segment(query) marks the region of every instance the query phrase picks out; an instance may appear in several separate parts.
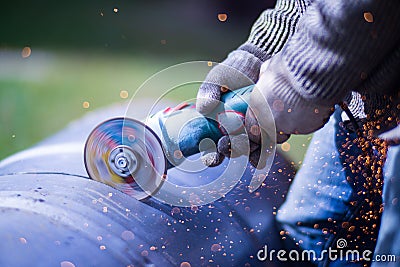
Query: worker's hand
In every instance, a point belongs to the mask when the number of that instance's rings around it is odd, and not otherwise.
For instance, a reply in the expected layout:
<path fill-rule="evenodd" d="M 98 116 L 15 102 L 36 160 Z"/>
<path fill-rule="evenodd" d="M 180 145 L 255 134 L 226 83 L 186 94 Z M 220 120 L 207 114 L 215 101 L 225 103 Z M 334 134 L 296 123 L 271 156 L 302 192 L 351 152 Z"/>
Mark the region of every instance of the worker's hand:
<path fill-rule="evenodd" d="M 271 144 L 278 143 L 282 143 L 288 139 L 291 134 L 306 134 L 314 132 L 323 126 L 328 120 L 334 110 L 333 106 L 327 106 L 320 104 L 316 104 L 299 96 L 286 78 L 285 74 L 278 64 L 272 58 L 270 62 L 265 62 L 261 68 L 260 77 L 251 95 L 249 106 L 245 119 L 245 124 L 248 135 L 242 135 L 229 138 L 225 137 L 220 139 L 217 146 L 219 154 L 214 153 L 214 161 L 209 159 L 207 163 L 212 162 L 211 167 L 225 156 L 232 157 L 249 154 L 251 164 L 258 168 L 263 168 L 264 158 L 260 159 L 260 155 L 268 155 L 268 150 Z M 242 142 L 248 142 L 250 146 L 250 151 L 243 151 L 244 146 Z M 276 140 L 270 140 L 271 138 L 276 136 Z M 211 154 L 207 156 L 211 159 Z"/>
<path fill-rule="evenodd" d="M 260 58 L 247 51 L 239 49 L 231 52 L 225 60 L 220 64 L 214 66 L 207 76 L 204 83 L 200 86 L 197 97 L 196 106 L 197 109 L 200 113 L 205 115 L 209 113 L 220 103 L 221 95 L 229 90 L 235 90 L 255 83 L 258 79 L 261 66 L 263 62 Z M 226 136 L 219 141 L 217 148 L 217 152 L 212 152 L 204 154 L 202 157 L 203 162 L 208 166 L 217 166 L 224 160 L 225 156 L 231 156 L 230 145 L 232 142 L 238 153 L 244 154 L 243 147 L 249 147 L 248 145 L 249 139 L 241 135 L 234 137 L 232 141 Z M 250 144 L 251 150 L 255 145 Z M 236 155 L 236 152 L 232 152 L 232 155 Z M 245 146 L 243 142 L 247 142 L 247 145 Z"/>
<path fill-rule="evenodd" d="M 235 90 L 255 83 L 258 79 L 260 68 L 263 62 L 257 57 L 251 53 L 244 50 L 235 50 L 229 54 L 227 58 L 220 64 L 214 66 L 208 74 L 203 84 L 200 86 L 197 97 L 196 106 L 197 110 L 202 114 L 208 114 L 217 106 L 221 98 L 221 94 L 229 90 Z"/>

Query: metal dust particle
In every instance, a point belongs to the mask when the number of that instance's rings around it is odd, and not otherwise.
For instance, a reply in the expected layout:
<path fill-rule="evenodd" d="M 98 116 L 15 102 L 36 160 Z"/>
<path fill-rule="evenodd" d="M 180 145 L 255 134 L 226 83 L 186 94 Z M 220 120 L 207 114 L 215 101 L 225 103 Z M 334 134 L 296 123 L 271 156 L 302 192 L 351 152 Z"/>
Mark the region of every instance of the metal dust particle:
<path fill-rule="evenodd" d="M 374 20 L 373 16 L 371 12 L 364 12 L 364 20 L 368 22 L 368 23 L 372 23 Z"/>
<path fill-rule="evenodd" d="M 219 13 L 218 16 L 218 20 L 222 22 L 225 22 L 226 21 L 228 17 L 226 13 Z"/>
<path fill-rule="evenodd" d="M 102 239 L 102 236 L 97 236 L 97 239 L 98 241 L 102 241 L 103 237 Z"/>
<path fill-rule="evenodd" d="M 106 246 L 102 245 L 98 248 L 100 248 L 100 250 L 106 250 Z"/>
<path fill-rule="evenodd" d="M 182 262 L 180 265 L 180 267 L 191 267 L 191 264 L 188 262 Z"/>
<path fill-rule="evenodd" d="M 84 109 L 88 109 L 90 107 L 90 103 L 88 101 L 84 101 L 82 104 L 82 105 Z"/>
<path fill-rule="evenodd" d="M 208 61 L 207 64 L 210 68 L 213 64 L 211 61 Z"/>
<path fill-rule="evenodd" d="M 119 9 L 117 8 L 115 8 L 113 9 L 114 13 L 118 13 L 119 11 Z"/>
<path fill-rule="evenodd" d="M 290 145 L 288 142 L 284 142 L 283 144 L 282 142 L 281 149 L 286 152 L 290 151 L 291 146 Z"/>
<path fill-rule="evenodd" d="M 21 237 L 22 238 L 19 238 L 20 243 L 25 245 L 26 243 L 27 245 L 27 240 L 25 238 Z"/>
<path fill-rule="evenodd" d="M 75 267 L 75 266 L 72 262 L 68 261 L 63 261 L 60 263 L 60 267 Z"/>
<path fill-rule="evenodd" d="M 124 99 L 128 98 L 129 94 L 126 90 L 121 90 L 120 93 L 120 98 Z"/>
<path fill-rule="evenodd" d="M 28 58 L 31 54 L 31 48 L 27 46 L 22 49 L 21 54 L 22 58 Z"/>
<path fill-rule="evenodd" d="M 155 251 L 157 248 L 158 247 L 152 246 L 150 248 L 151 251 Z"/>
<path fill-rule="evenodd" d="M 211 251 L 214 252 L 218 252 L 222 250 L 221 245 L 219 244 L 213 244 L 211 247 Z"/>
<path fill-rule="evenodd" d="M 163 39 L 159 42 L 163 45 L 166 45 L 167 41 L 164 39 Z"/>
<path fill-rule="evenodd" d="M 107 207 L 103 207 L 102 211 L 104 212 L 102 213 L 107 213 L 108 212 L 108 208 Z"/>

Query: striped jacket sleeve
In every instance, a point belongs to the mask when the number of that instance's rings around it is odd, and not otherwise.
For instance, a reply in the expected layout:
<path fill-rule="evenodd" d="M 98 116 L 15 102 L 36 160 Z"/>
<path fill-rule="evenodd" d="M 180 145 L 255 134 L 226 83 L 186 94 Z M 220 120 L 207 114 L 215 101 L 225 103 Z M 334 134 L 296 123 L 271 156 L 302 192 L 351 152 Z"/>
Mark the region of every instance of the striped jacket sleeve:
<path fill-rule="evenodd" d="M 399 52 L 400 44 L 400 1 L 382 0 L 362 0 L 358 1 L 338 0 L 333 1 L 315 0 L 300 18 L 295 32 L 283 46 L 280 53 L 273 57 L 267 71 L 276 73 L 275 77 L 279 77 L 272 90 L 289 104 L 296 105 L 300 103 L 307 104 L 307 102 L 330 105 L 340 102 L 351 91 L 367 92 L 391 94 L 398 92 L 400 84 L 399 72 L 400 62 Z M 258 38 L 257 45 L 263 45 L 263 38 Z M 279 47 L 281 42 L 271 47 Z M 257 32 L 253 36 L 258 37 Z"/>
<path fill-rule="evenodd" d="M 250 35 L 246 43 L 239 47 L 239 50 L 244 50 L 251 53 L 259 58 L 263 61 L 265 61 L 275 54 L 280 51 L 289 38 L 294 32 L 299 19 L 304 12 L 312 0 L 278 0 L 274 9 L 265 10 L 260 16 L 254 24 L 251 30 Z"/>

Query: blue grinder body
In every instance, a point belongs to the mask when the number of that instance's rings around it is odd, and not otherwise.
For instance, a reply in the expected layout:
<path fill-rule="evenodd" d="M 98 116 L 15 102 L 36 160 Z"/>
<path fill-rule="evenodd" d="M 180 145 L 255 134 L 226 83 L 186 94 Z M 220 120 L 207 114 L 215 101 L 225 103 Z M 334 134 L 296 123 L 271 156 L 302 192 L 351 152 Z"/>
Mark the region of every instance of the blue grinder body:
<path fill-rule="evenodd" d="M 169 162 L 169 168 L 178 165 L 184 158 L 200 152 L 201 142 L 205 139 L 212 140 L 215 144 L 225 134 L 238 134 L 244 132 L 244 119 L 250 98 L 250 94 L 254 88 L 254 84 L 243 88 L 228 92 L 222 95 L 221 101 L 211 113 L 204 115 L 197 112 L 194 104 L 183 103 L 174 108 L 168 108 L 149 117 L 144 123 L 153 130 L 160 139 Z M 203 148 L 207 151 L 207 145 Z"/>

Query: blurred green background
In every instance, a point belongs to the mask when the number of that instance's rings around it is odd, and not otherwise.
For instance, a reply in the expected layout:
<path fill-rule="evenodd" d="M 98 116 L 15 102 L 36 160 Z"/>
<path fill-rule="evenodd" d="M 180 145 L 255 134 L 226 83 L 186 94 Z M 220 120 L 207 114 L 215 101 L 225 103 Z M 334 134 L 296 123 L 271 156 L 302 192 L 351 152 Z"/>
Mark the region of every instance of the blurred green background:
<path fill-rule="evenodd" d="M 246 40 L 250 27 L 264 9 L 274 5 L 274 1 L 240 0 L 235 1 L 221 0 L 119 1 L 92 0 L 84 1 L 19 1 L 3 2 L 0 15 L 0 159 L 19 151 L 62 129 L 68 122 L 81 116 L 85 113 L 121 100 L 121 91 L 127 91 L 131 97 L 137 88 L 151 75 L 169 66 L 187 61 L 200 60 L 222 61 L 227 54 Z M 309 142 L 310 136 L 300 136 L 295 138 L 291 138 L 284 148 L 295 163 L 301 161 L 305 148 Z M 221 22 L 218 18 L 218 14 L 227 14 L 227 20 Z M 156 87 L 153 92 L 149 92 L 149 96 L 154 97 L 158 96 Z M 195 98 L 196 90 L 187 93 Z"/>

